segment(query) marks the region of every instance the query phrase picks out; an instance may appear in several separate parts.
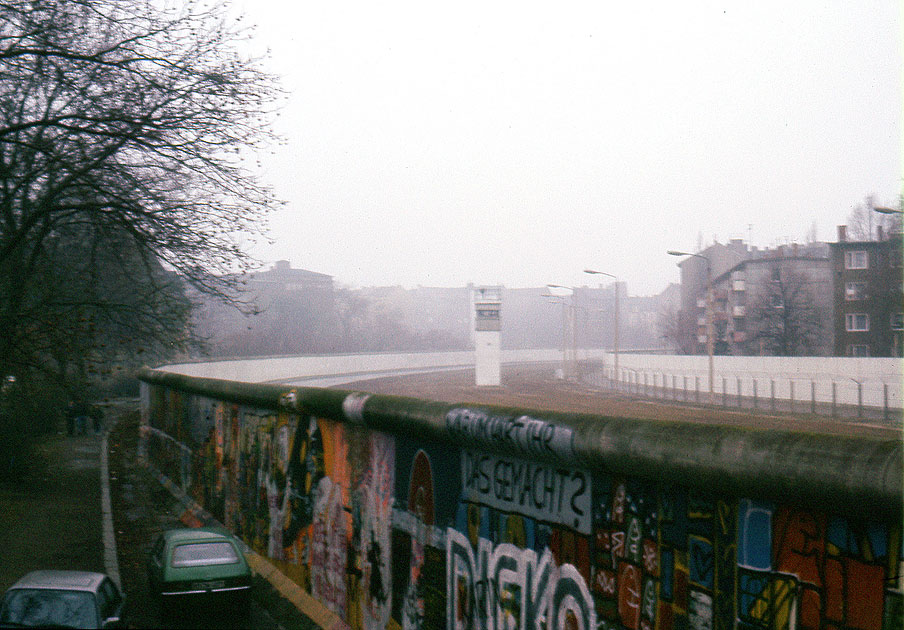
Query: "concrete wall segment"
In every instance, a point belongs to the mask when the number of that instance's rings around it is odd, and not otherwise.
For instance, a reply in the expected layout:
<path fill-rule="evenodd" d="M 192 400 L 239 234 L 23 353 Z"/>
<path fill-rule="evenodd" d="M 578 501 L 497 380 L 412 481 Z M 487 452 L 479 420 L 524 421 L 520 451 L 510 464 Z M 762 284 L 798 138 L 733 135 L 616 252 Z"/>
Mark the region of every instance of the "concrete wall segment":
<path fill-rule="evenodd" d="M 155 429 L 144 431 L 149 459 L 279 570 L 283 587 L 297 585 L 306 602 L 333 612 L 342 626 L 362 630 L 374 628 L 662 628 L 900 628 L 904 606 L 901 576 L 901 440 L 834 436 L 461 405 L 335 390 L 227 382 L 148 371 L 142 374 L 146 416 Z M 206 439 L 188 447 L 171 436 L 199 434 L 183 423 L 201 424 Z"/>
<path fill-rule="evenodd" d="M 904 472 L 901 440 L 829 435 L 680 422 L 670 422 L 479 406 L 466 406 L 411 398 L 380 395 L 361 396 L 359 392 L 334 389 L 300 388 L 195 378 L 146 369 L 139 375 L 143 381 L 194 394 L 275 411 L 285 407 L 286 392 L 295 395 L 290 410 L 344 422 L 361 423 L 371 429 L 413 438 L 434 440 L 451 445 L 569 465 L 575 464 L 616 474 L 629 475 L 653 481 L 675 477 L 692 488 L 716 490 L 774 500 L 790 496 L 807 505 L 818 506 L 829 502 L 850 510 L 867 503 L 884 513 L 901 513 Z M 355 399 L 355 418 L 348 417 L 348 402 Z"/>

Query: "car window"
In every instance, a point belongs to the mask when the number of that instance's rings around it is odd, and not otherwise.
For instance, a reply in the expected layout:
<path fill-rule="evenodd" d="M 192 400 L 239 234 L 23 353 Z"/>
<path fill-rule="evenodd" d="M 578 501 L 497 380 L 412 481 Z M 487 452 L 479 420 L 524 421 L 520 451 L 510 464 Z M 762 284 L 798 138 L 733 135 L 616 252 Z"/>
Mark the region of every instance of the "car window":
<path fill-rule="evenodd" d="M 107 618 L 114 615 L 117 606 L 121 599 L 118 590 L 115 586 L 109 579 L 105 579 L 102 583 L 98 593 L 100 610 L 103 618 Z"/>
<path fill-rule="evenodd" d="M 175 547 L 172 554 L 171 565 L 175 567 L 183 567 L 237 563 L 239 559 L 235 548 L 228 542 L 209 542 L 182 544 Z"/>
<path fill-rule="evenodd" d="M 159 564 L 162 564 L 165 542 L 163 538 L 158 538 L 155 544 L 151 553 L 153 560 Z"/>
<path fill-rule="evenodd" d="M 107 617 L 107 611 L 109 607 L 109 603 L 107 595 L 104 588 L 102 583 L 96 594 L 97 605 L 102 619 Z"/>
<path fill-rule="evenodd" d="M 97 612 L 94 595 L 88 592 L 45 589 L 15 589 L 8 592 L 4 601 L 0 623 L 17 624 L 28 626 L 62 626 L 76 628 L 92 628 L 98 625 Z"/>

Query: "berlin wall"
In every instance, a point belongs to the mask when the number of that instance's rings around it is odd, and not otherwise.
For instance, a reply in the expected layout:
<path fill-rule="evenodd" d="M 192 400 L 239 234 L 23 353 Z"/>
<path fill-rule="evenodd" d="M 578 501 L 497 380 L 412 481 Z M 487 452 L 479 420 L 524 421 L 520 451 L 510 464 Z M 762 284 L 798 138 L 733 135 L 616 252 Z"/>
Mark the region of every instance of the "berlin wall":
<path fill-rule="evenodd" d="M 141 375 L 143 436 L 148 461 L 349 628 L 536 629 L 898 629 L 902 627 L 902 451 L 901 440 L 818 435 L 459 405 L 345 391 L 232 382 L 144 369 Z"/>

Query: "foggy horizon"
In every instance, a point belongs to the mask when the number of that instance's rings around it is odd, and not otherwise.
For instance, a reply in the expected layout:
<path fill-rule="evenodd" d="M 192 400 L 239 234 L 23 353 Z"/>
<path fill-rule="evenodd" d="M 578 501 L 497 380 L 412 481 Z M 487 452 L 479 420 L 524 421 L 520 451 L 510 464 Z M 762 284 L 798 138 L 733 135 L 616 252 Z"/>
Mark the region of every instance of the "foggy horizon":
<path fill-rule="evenodd" d="M 830 242 L 853 208 L 873 194 L 878 205 L 898 205 L 901 188 L 901 17 L 898 5 L 878 0 L 857 5 L 819 2 L 738 4 L 713 0 L 632 8 L 580 1 L 551 6 L 513 3 L 432 5 L 401 1 L 380 4 L 315 5 L 259 0 L 237 5 L 258 28 L 253 45 L 271 50 L 268 68 L 282 77 L 288 99 L 277 126 L 286 141 L 262 159 L 261 176 L 287 204 L 271 217 L 271 245 L 253 247 L 250 253 L 268 265 L 285 258 L 295 267 L 326 273 L 348 286 L 462 286 L 468 283 L 526 287 L 548 284 L 596 285 L 581 272 L 591 267 L 614 274 L 637 295 L 654 295 L 679 278 L 676 259 L 665 254 L 670 249 L 696 252 L 697 244 L 740 238 L 760 248 L 805 240 L 815 230 L 816 240 Z"/>

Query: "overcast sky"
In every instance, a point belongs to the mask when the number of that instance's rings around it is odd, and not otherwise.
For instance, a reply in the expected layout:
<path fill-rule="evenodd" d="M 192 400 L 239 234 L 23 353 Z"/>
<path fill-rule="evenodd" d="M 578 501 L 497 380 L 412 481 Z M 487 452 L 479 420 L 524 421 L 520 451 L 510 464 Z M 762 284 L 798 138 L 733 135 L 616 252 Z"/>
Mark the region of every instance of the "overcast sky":
<path fill-rule="evenodd" d="M 252 252 L 266 263 L 288 258 L 294 266 L 332 275 L 339 285 L 463 286 L 469 282 L 522 287 L 551 283 L 595 286 L 600 281 L 581 272 L 589 266 L 621 277 L 632 295 L 655 294 L 678 279 L 677 258 L 666 256 L 666 249 L 695 250 L 698 243 L 740 237 L 760 247 L 805 240 L 815 222 L 819 240 L 835 240 L 836 227 L 870 193 L 885 205 L 897 204 L 902 184 L 902 4 L 896 0 L 615 2 L 398 1 L 254 0 L 244 10 L 273 54 L 269 67 L 281 75 L 290 98 L 278 124 L 287 142 L 265 161 L 266 178 L 288 205 L 271 219 L 273 244 Z"/>

